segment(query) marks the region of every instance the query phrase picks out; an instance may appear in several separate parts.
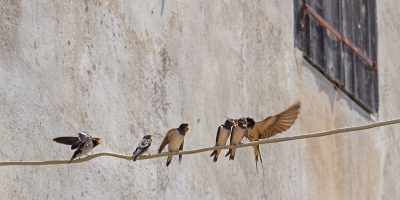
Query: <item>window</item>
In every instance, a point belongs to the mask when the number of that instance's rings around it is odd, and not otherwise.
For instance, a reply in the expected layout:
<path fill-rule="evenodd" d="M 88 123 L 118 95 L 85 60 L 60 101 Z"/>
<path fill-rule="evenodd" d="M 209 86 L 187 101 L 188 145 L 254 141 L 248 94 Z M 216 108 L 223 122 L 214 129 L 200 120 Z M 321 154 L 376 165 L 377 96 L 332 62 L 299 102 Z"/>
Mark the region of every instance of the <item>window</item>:
<path fill-rule="evenodd" d="M 295 24 L 295 44 L 304 54 L 304 58 L 319 70 L 338 87 L 347 94 L 364 109 L 371 113 L 377 113 L 379 105 L 378 86 L 378 78 L 376 65 L 377 53 L 376 21 L 375 0 L 312 0 L 306 1 L 294 0 Z M 320 17 L 318 20 L 318 13 Z"/>

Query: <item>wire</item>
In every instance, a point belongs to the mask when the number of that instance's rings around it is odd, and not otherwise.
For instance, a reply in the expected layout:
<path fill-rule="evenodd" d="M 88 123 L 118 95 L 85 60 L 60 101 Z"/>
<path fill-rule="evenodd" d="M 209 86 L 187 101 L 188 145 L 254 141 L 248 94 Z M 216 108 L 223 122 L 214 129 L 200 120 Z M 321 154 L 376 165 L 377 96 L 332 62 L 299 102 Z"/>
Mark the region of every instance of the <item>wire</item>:
<path fill-rule="evenodd" d="M 343 128 L 327 131 L 310 134 L 279 138 L 262 140 L 258 141 L 235 145 L 223 146 L 216 146 L 184 151 L 174 152 L 167 152 L 145 156 L 140 156 L 137 160 L 143 160 L 172 155 L 194 154 L 202 152 L 215 150 L 220 149 L 241 148 L 250 146 L 257 145 L 282 142 L 302 139 L 318 137 L 348 132 L 368 129 L 394 124 L 400 123 L 400 119 L 391 120 L 382 122 L 374 123 L 367 125 Z M 46 165 L 67 164 L 69 160 L 53 160 L 51 161 L 10 161 L 0 162 L 0 166 L 12 166 L 35 165 Z M 129 160 L 132 158 L 126 155 L 107 152 L 103 152 L 101 153 L 95 154 L 85 158 L 73 160 L 70 164 L 76 163 L 80 163 L 88 161 L 101 156 L 107 156 Z"/>

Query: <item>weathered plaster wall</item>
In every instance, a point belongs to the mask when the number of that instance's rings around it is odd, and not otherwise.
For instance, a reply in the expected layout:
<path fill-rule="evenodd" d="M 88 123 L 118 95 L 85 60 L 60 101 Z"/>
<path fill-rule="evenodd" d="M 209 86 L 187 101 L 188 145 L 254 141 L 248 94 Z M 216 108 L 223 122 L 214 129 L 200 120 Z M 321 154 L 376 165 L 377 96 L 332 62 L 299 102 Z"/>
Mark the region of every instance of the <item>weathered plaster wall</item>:
<path fill-rule="evenodd" d="M 215 132 L 226 117 L 253 116 L 257 121 L 279 112 L 298 100 L 302 100 L 302 109 L 298 121 L 290 130 L 277 137 L 282 137 L 370 123 L 372 118 L 303 60 L 300 52 L 293 48 L 293 4 L 292 0 L 259 2 L 253 1 L 165 1 L 164 11 L 161 17 L 162 1 L 149 0 L 127 1 L 10 1 L 2 0 L 0 6 L 0 161 L 69 159 L 73 152 L 66 146 L 53 143 L 52 138 L 65 135 L 73 135 L 82 130 L 103 138 L 103 144 L 95 148 L 94 152 L 132 152 L 144 134 L 154 134 L 155 140 L 150 151 L 155 154 L 167 130 L 185 122 L 190 123 L 192 129 L 186 137 L 185 150 L 214 145 Z M 234 163 L 221 157 L 215 165 L 207 153 L 185 156 L 181 164 L 174 158 L 169 168 L 165 167 L 166 158 L 139 161 L 135 163 L 108 157 L 101 157 L 86 163 L 55 166 L 15 167 L 0 167 L 0 199 L 7 199 L 190 199 L 392 199 L 399 196 L 399 149 L 396 125 L 387 127 L 326 137 L 261 146 L 264 163 L 264 172 L 256 172 L 251 148 L 239 149 Z M 396 1 L 379 1 L 377 5 L 379 45 L 378 50 L 380 105 L 378 121 L 397 118 L 400 108 L 397 83 L 400 23 L 396 20 L 400 17 L 400 4 Z"/>

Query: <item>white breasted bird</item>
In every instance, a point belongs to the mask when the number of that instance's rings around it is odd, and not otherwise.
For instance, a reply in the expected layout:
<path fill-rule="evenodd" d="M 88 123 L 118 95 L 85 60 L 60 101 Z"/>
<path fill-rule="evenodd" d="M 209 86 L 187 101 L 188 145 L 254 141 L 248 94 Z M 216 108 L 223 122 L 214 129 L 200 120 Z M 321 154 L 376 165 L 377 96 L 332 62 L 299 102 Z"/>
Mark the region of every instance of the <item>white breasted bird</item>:
<path fill-rule="evenodd" d="M 135 162 L 139 156 L 146 152 L 150 155 L 150 153 L 148 153 L 148 150 L 151 145 L 151 143 L 153 140 L 153 136 L 151 135 L 147 135 L 143 137 L 143 138 L 138 145 L 138 146 L 134 152 L 133 153 L 132 160 Z"/>
<path fill-rule="evenodd" d="M 90 155 L 86 154 L 88 153 L 95 147 L 101 144 L 101 139 L 103 138 L 93 138 L 89 135 L 83 132 L 79 132 L 78 137 L 64 136 L 66 137 L 58 137 L 53 139 L 55 142 L 68 145 L 71 145 L 71 150 L 72 150 L 76 149 L 74 153 L 68 163 L 72 162 L 76 157 L 80 157 L 84 155 L 85 153 L 88 157 Z"/>
<path fill-rule="evenodd" d="M 178 127 L 180 128 L 175 128 L 168 131 L 162 143 L 159 148 L 158 153 L 162 153 L 161 152 L 168 143 L 168 151 L 171 152 L 178 152 L 179 150 L 183 150 L 184 140 L 185 135 L 188 130 L 190 130 L 189 124 L 183 123 Z M 166 165 L 168 167 L 171 161 L 173 156 L 168 156 L 168 157 Z M 179 155 L 179 162 L 181 162 L 182 156 L 183 155 Z"/>
<path fill-rule="evenodd" d="M 220 125 L 218 128 L 217 134 L 216 137 L 216 145 L 214 146 L 226 146 L 226 143 L 228 139 L 231 134 L 232 128 L 235 124 L 235 123 L 233 119 L 227 119 L 224 124 Z M 217 149 L 219 150 L 214 150 L 210 156 L 210 157 L 214 156 L 213 162 L 217 162 L 221 149 Z"/>
<path fill-rule="evenodd" d="M 243 137 L 247 136 L 247 123 L 245 118 L 241 118 L 237 120 L 237 124 L 234 126 L 233 127 L 231 136 L 230 141 L 230 145 L 235 145 L 240 144 Z M 229 149 L 229 150 L 225 156 L 226 158 L 229 154 L 230 155 L 229 160 L 234 160 L 234 159 L 236 148 L 231 148 L 233 149 Z"/>

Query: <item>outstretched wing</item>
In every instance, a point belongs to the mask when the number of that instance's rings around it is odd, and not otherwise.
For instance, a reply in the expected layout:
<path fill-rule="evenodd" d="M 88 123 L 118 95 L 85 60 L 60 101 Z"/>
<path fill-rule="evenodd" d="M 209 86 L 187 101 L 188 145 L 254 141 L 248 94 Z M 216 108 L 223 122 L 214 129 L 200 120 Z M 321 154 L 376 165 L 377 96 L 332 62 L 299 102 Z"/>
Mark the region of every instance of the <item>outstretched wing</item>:
<path fill-rule="evenodd" d="M 55 142 L 67 145 L 71 145 L 78 141 L 79 143 L 80 141 L 78 137 L 70 137 L 66 136 L 68 137 L 57 137 L 52 140 L 55 141 Z"/>
<path fill-rule="evenodd" d="M 183 150 L 184 142 L 183 140 L 182 143 L 180 147 L 179 146 L 179 151 L 182 151 Z M 182 157 L 182 155 L 179 155 L 179 163 L 181 163 Z"/>
<path fill-rule="evenodd" d="M 172 135 L 176 130 L 177 129 L 172 129 L 168 131 L 161 144 L 159 148 L 158 153 L 161 153 L 164 148 L 169 142 Z"/>
<path fill-rule="evenodd" d="M 58 137 L 53 139 L 55 142 L 67 145 L 71 145 L 71 150 L 75 149 L 80 146 L 79 145 L 88 141 L 90 136 L 88 134 L 81 132 L 78 135 L 78 137 L 72 137 L 68 136 L 64 137 Z"/>
<path fill-rule="evenodd" d="M 295 104 L 290 107 L 286 110 L 274 116 L 267 117 L 267 118 L 262 121 L 258 122 L 256 122 L 253 128 L 248 129 L 249 133 L 249 135 L 257 137 L 257 135 L 260 139 L 264 139 L 269 138 L 275 135 L 283 132 L 290 128 L 294 123 L 298 116 L 301 103 L 300 102 L 296 102 Z"/>

